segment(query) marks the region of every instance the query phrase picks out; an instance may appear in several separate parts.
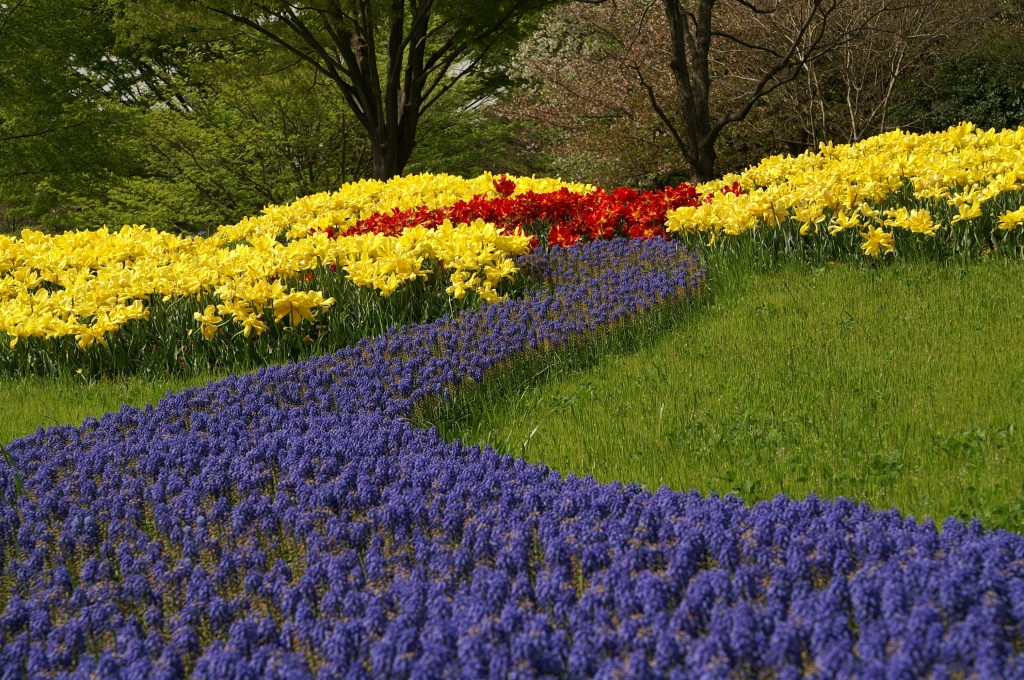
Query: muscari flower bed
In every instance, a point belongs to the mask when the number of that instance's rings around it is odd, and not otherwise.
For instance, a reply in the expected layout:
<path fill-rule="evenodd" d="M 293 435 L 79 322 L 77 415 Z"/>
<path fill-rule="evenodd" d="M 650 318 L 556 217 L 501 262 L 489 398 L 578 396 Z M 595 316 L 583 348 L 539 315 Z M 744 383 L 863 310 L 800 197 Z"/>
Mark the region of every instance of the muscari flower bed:
<path fill-rule="evenodd" d="M 597 483 L 442 439 L 407 422 L 414 407 L 535 352 L 578 341 L 699 290 L 704 278 L 694 257 L 676 242 L 614 240 L 523 256 L 518 263 L 543 283 L 524 298 L 390 332 L 330 355 L 233 378 L 165 398 L 156 408 L 128 409 L 76 427 L 50 428 L 8 446 L 18 472 L 0 465 L 0 677 L 258 678 L 753 677 L 964 678 L 1024 677 L 1024 538 L 949 521 L 942 528 L 846 501 L 778 499 L 746 508 L 738 499 Z"/>

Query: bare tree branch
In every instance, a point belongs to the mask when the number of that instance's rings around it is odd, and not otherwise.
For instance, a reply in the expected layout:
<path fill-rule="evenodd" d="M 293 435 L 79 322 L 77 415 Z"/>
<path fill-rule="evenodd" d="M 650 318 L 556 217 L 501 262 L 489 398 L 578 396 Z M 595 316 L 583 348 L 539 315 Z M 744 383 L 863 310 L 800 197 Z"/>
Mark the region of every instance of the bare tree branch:
<path fill-rule="evenodd" d="M 659 103 L 652 87 L 645 80 L 639 67 L 634 66 L 637 78 L 646 91 L 651 105 L 658 116 L 670 131 L 684 157 L 689 161 L 689 150 L 687 145 L 678 131 L 675 125 L 669 118 Z"/>

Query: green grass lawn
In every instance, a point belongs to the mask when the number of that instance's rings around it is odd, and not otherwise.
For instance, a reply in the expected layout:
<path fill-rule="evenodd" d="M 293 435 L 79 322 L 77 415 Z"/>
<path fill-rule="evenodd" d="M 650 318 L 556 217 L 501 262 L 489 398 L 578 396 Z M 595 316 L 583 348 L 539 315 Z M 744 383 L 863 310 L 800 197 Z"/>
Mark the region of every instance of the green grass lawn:
<path fill-rule="evenodd" d="M 79 376 L 71 377 L 0 379 L 0 394 L 4 395 L 0 403 L 0 444 L 33 432 L 40 426 L 48 427 L 53 425 L 80 424 L 86 416 L 98 417 L 109 411 L 117 411 L 124 404 L 142 407 L 148 404 L 154 404 L 169 391 L 178 391 L 191 386 L 204 384 L 211 378 L 207 376 L 185 379 L 124 378 L 111 381 L 87 381 Z"/>
<path fill-rule="evenodd" d="M 881 507 L 893 506 L 919 517 L 978 516 L 989 526 L 1024 529 L 1024 265 L 1004 260 L 957 266 L 918 261 L 873 269 L 865 265 L 832 265 L 822 269 L 793 264 L 771 272 L 729 277 L 714 298 L 679 311 L 667 331 L 641 331 L 601 356 L 572 349 L 460 397 L 462 402 L 424 414 L 422 421 L 437 424 L 446 437 L 489 444 L 502 451 L 547 463 L 563 472 L 648 485 L 738 494 L 750 502 L 779 494 L 845 496 Z"/>

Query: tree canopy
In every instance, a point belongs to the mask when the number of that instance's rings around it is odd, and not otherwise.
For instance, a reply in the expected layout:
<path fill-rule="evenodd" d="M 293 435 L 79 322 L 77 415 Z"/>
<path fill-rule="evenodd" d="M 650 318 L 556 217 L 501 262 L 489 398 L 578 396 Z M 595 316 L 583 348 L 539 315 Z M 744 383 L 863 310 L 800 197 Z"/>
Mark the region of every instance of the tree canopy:
<path fill-rule="evenodd" d="M 0 179 L 7 191 L 32 204 L 35 216 L 57 208 L 49 178 L 59 173 L 62 188 L 88 192 L 94 173 L 125 173 L 131 161 L 112 153 L 111 139 L 119 135 L 125 120 L 116 107 L 110 107 L 111 95 L 127 83 L 132 67 L 115 53 L 110 9 L 103 0 L 82 0 L 71 12 L 67 0 L 17 0 L 0 4 L 0 159 Z"/>
<path fill-rule="evenodd" d="M 232 0 L 148 0 L 130 3 L 130 15 L 141 24 L 179 30 L 194 36 L 211 36 L 238 33 L 255 42 L 270 45 L 306 64 L 338 87 L 351 111 L 371 140 L 373 176 L 384 179 L 402 173 L 413 152 L 421 119 L 463 77 L 472 72 L 490 56 L 496 56 L 526 35 L 530 19 L 554 0 L 314 0 L 298 5 L 286 1 L 240 2 Z"/>

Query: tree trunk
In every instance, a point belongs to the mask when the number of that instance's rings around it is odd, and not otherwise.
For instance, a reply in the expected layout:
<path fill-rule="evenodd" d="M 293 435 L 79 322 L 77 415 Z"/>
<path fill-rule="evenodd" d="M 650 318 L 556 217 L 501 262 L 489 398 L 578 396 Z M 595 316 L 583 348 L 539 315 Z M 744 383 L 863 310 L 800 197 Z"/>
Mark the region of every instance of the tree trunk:
<path fill-rule="evenodd" d="M 714 140 L 712 139 L 710 143 L 702 144 L 698 149 L 698 153 L 695 158 L 690 159 L 690 163 L 692 172 L 692 183 L 698 184 L 710 181 L 716 178 L 715 165 L 717 159 L 717 155 L 714 148 Z"/>
<path fill-rule="evenodd" d="M 670 65 L 676 84 L 681 104 L 681 111 L 685 126 L 686 147 L 682 150 L 691 170 L 693 181 L 700 183 L 714 179 L 716 155 L 714 145 L 718 133 L 712 126 L 710 110 L 710 86 L 709 56 L 711 37 L 711 18 L 715 0 L 699 0 L 696 15 L 688 15 L 680 0 L 663 0 L 670 31 L 672 46 L 672 58 Z M 694 19 L 694 31 L 690 27 L 690 16 Z"/>
<path fill-rule="evenodd" d="M 367 131 L 371 134 L 372 144 L 372 166 L 373 178 L 385 181 L 402 173 L 411 156 L 414 146 L 410 141 L 415 139 L 415 126 L 412 122 L 413 116 L 406 109 L 392 128 L 383 130 L 376 128 Z"/>
<path fill-rule="evenodd" d="M 406 20 L 404 0 L 391 0 L 384 58 L 384 81 L 382 90 L 372 34 L 363 35 L 353 28 L 350 40 L 356 68 L 351 76 L 353 87 L 350 94 L 365 115 L 357 116 L 371 138 L 373 177 L 380 180 L 386 180 L 401 174 L 411 155 L 422 99 L 424 62 L 423 55 L 430 15 L 430 3 L 419 6 L 409 22 L 409 35 L 406 36 Z M 409 45 L 407 61 L 405 51 L 406 37 Z"/>
<path fill-rule="evenodd" d="M 371 148 L 373 149 L 372 160 L 372 168 L 373 178 L 385 181 L 402 173 L 403 168 L 398 167 L 396 160 L 392 154 L 388 154 L 388 149 L 384 146 L 376 144 L 372 144 Z"/>

